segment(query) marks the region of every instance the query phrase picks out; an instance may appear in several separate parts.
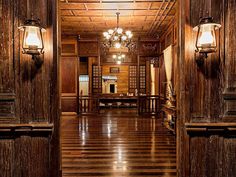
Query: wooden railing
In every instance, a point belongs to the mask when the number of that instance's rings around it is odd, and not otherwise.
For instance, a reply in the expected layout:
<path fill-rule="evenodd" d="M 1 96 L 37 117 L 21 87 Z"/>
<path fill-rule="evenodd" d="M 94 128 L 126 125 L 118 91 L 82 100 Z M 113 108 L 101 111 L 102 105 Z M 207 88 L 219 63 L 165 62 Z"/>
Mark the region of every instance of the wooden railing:
<path fill-rule="evenodd" d="M 165 99 L 161 97 L 156 95 L 152 95 L 150 96 L 139 96 L 138 99 L 138 113 L 141 114 L 156 114 L 160 113 L 161 109 L 161 105 L 164 100 Z M 82 114 L 99 113 L 100 107 L 100 102 L 101 102 L 105 101 L 102 99 L 104 97 L 94 96 L 80 96 L 79 99 L 79 113 Z M 122 99 L 123 97 L 119 98 Z M 131 97 L 130 100 L 132 101 Z M 117 101 L 116 99 L 115 101 Z M 136 98 L 137 100 L 137 97 Z"/>
<path fill-rule="evenodd" d="M 99 113 L 99 99 L 97 97 L 91 96 L 80 96 L 79 99 L 79 113 L 82 114 L 86 114 Z"/>
<path fill-rule="evenodd" d="M 140 96 L 139 99 L 138 110 L 139 114 L 156 114 L 160 113 L 161 109 L 161 104 L 164 98 L 159 97 L 161 96 L 154 95 L 150 95 L 152 96 Z"/>

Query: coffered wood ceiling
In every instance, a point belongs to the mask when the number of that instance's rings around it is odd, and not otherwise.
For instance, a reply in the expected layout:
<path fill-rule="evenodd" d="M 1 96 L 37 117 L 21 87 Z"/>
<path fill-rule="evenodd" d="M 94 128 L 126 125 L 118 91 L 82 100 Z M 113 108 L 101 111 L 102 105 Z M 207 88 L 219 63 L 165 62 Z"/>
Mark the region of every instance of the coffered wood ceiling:
<path fill-rule="evenodd" d="M 176 0 L 111 0 L 61 0 L 60 4 L 61 14 L 62 34 L 91 35 L 102 35 L 103 32 L 111 28 L 116 28 L 116 12 L 120 12 L 120 26 L 125 30 L 131 30 L 135 36 L 150 36 L 155 37 L 166 29 L 169 23 L 170 24 L 174 17 L 176 10 L 175 8 Z"/>

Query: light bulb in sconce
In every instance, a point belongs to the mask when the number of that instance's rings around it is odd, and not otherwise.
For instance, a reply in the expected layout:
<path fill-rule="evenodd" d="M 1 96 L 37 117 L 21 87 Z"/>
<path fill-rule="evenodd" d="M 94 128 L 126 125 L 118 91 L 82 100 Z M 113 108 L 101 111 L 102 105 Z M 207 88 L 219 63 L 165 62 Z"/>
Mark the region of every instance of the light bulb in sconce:
<path fill-rule="evenodd" d="M 42 33 L 47 31 L 40 25 L 40 21 L 38 20 L 29 19 L 24 22 L 24 25 L 20 26 L 19 28 L 23 33 L 22 51 L 24 54 L 28 54 L 32 55 L 32 59 L 38 58 L 36 56 L 44 53 L 44 45 Z"/>
<path fill-rule="evenodd" d="M 214 38 L 211 32 L 209 31 L 205 31 L 207 32 L 203 32 L 199 38 L 199 44 L 203 46 L 205 45 L 206 47 L 208 45 L 209 46 L 214 42 Z"/>
<path fill-rule="evenodd" d="M 39 34 L 37 28 L 33 27 L 26 27 L 29 28 L 27 34 L 26 33 L 25 44 L 27 46 L 29 46 L 29 48 L 36 48 L 41 47 L 42 44 L 41 43 Z"/>
<path fill-rule="evenodd" d="M 213 18 L 211 17 L 205 17 L 200 19 L 199 25 L 198 25 L 192 29 L 197 32 L 197 36 L 195 45 L 196 47 L 196 52 L 200 52 L 198 53 L 203 54 L 206 58 L 208 53 L 216 52 L 217 48 L 216 37 L 216 30 L 220 28 L 221 26 L 222 25 L 213 22 Z"/>
<path fill-rule="evenodd" d="M 117 61 L 117 65 L 118 63 L 120 66 L 121 62 L 122 61 Z"/>

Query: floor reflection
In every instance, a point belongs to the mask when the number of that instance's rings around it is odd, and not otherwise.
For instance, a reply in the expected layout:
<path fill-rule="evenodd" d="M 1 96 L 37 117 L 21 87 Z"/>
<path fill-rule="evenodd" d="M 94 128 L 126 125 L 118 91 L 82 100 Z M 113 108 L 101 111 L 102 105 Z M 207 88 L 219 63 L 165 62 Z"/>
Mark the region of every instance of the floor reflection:
<path fill-rule="evenodd" d="M 109 115 L 76 117 L 74 116 L 62 117 L 61 143 L 62 151 L 62 169 L 64 177 L 83 177 L 87 176 L 96 177 L 146 177 L 151 176 L 172 177 L 176 177 L 176 159 L 175 138 L 167 129 L 163 127 L 161 119 L 157 118 L 140 117 L 135 114 L 129 114 L 121 116 L 113 115 L 111 111 Z"/>

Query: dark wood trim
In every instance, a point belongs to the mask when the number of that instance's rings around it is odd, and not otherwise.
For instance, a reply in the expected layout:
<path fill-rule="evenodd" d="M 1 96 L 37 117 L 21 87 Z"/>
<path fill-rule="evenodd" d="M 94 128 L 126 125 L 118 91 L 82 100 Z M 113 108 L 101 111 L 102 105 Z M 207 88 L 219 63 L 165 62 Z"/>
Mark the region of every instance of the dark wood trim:
<path fill-rule="evenodd" d="M 0 124 L 0 132 L 37 132 L 35 131 L 40 132 L 52 132 L 53 130 L 53 124 L 45 123 L 37 123 L 33 124 Z"/>
<path fill-rule="evenodd" d="M 236 100 L 236 93 L 234 92 L 226 92 L 224 93 L 223 94 L 223 98 L 226 100 Z"/>
<path fill-rule="evenodd" d="M 187 132 L 189 133 L 194 132 L 217 132 L 232 131 L 236 131 L 236 123 L 185 123 L 185 127 Z"/>

